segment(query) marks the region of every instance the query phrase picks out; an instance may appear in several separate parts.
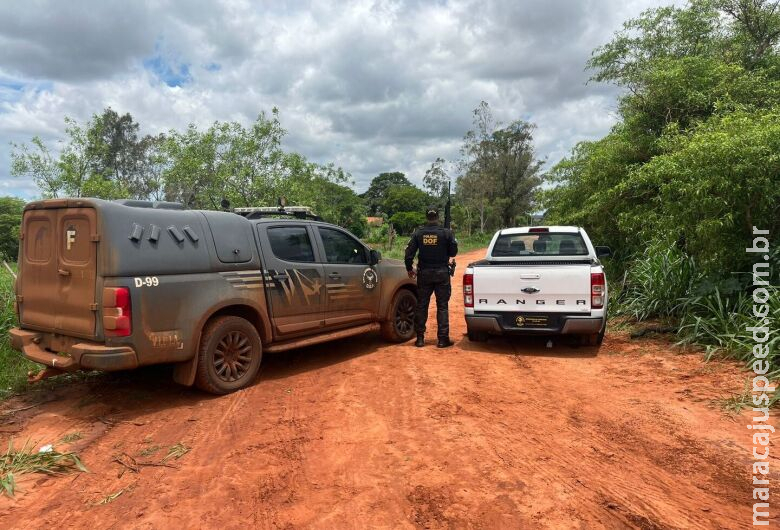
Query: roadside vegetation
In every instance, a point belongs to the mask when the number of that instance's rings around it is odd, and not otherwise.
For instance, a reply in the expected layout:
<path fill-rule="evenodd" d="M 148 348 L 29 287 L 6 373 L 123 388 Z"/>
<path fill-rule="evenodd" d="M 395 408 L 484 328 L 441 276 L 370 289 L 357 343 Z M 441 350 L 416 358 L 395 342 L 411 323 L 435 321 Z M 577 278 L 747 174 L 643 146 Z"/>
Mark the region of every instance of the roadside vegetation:
<path fill-rule="evenodd" d="M 627 22 L 609 43 L 595 50 L 589 63 L 594 82 L 608 82 L 626 89 L 618 104 L 618 122 L 604 139 L 581 143 L 547 174 L 552 188 L 543 193 L 548 222 L 584 225 L 593 239 L 612 246 L 615 257 L 608 262 L 618 313 L 638 321 L 659 320 L 671 323 L 682 343 L 705 345 L 708 356 L 725 355 L 752 363 L 752 336 L 747 327 L 766 324 L 770 330 L 771 377 L 780 377 L 780 356 L 777 352 L 780 306 L 778 291 L 780 211 L 780 12 L 777 1 L 693 0 L 687 6 L 654 8 Z M 745 253 L 752 244 L 754 226 L 770 233 L 770 274 L 759 279 L 770 280 L 768 324 L 753 316 L 754 261 L 763 261 L 763 255 Z"/>
<path fill-rule="evenodd" d="M 380 227 L 379 229 L 370 229 L 368 235 L 364 241 L 374 248 L 381 251 L 383 258 L 399 259 L 403 259 L 406 246 L 409 240 L 408 236 L 396 236 L 390 245 L 387 228 Z M 462 236 L 458 235 L 459 252 L 462 253 L 477 249 L 486 247 L 494 234 L 476 233 L 475 234 Z M 461 266 L 465 266 L 465 263 L 458 262 L 458 273 L 462 272 Z"/>
<path fill-rule="evenodd" d="M 14 280 L 13 276 L 3 267 L 0 271 L 0 400 L 21 390 L 26 384 L 27 375 L 28 371 L 41 369 L 38 365 L 25 359 L 15 350 L 11 349 L 8 330 L 16 324 L 17 319 L 14 308 L 14 300 L 15 296 L 13 288 Z"/>
<path fill-rule="evenodd" d="M 19 448 L 14 447 L 13 439 L 11 439 L 4 454 L 0 454 L 0 493 L 13 497 L 17 489 L 17 479 L 23 475 L 33 473 L 52 475 L 62 475 L 77 472 L 86 472 L 87 470 L 76 453 L 70 452 L 61 452 L 50 446 L 43 447 L 36 451 L 36 444 L 28 440 Z"/>

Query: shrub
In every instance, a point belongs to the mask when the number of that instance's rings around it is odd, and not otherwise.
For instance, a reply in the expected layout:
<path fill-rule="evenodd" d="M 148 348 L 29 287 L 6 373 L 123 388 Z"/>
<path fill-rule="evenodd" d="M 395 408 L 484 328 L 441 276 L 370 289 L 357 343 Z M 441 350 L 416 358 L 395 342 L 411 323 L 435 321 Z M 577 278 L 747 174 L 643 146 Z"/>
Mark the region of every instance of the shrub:
<path fill-rule="evenodd" d="M 681 302 L 693 292 L 702 279 L 702 275 L 697 269 L 695 261 L 674 246 L 665 248 L 659 245 L 653 245 L 646 249 L 642 255 L 632 262 L 626 272 L 624 289 L 619 302 L 618 313 L 630 315 L 639 321 L 654 317 L 671 317 L 679 315 Z"/>
<path fill-rule="evenodd" d="M 386 223 L 380 226 L 370 226 L 365 237 L 365 240 L 370 243 L 381 243 L 386 242 L 388 237 L 389 225 Z"/>
<path fill-rule="evenodd" d="M 423 213 L 415 211 L 396 212 L 390 219 L 391 222 L 399 234 L 405 235 L 409 235 L 418 227 L 425 223 L 425 217 Z"/>

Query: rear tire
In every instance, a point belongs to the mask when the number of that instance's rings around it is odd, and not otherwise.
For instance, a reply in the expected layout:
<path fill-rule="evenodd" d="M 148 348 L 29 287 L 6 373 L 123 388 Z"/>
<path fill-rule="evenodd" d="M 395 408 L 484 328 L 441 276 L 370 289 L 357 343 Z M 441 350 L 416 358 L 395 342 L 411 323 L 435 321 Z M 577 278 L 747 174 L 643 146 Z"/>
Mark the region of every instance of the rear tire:
<path fill-rule="evenodd" d="M 580 337 L 580 342 L 582 346 L 597 347 L 602 344 L 604 336 L 604 331 L 600 331 L 602 332 L 592 334 L 582 335 Z"/>
<path fill-rule="evenodd" d="M 262 357 L 262 345 L 258 332 L 252 324 L 243 318 L 234 316 L 220 316 L 208 322 L 203 331 L 198 353 L 198 364 L 195 383 L 199 388 L 207 392 L 220 395 L 232 392 L 247 386 L 253 382 L 260 368 Z"/>
<path fill-rule="evenodd" d="M 580 336 L 580 344 L 583 346 L 592 347 L 598 345 L 598 334 L 588 334 Z"/>
<path fill-rule="evenodd" d="M 488 334 L 485 332 L 467 331 L 467 336 L 470 342 L 486 342 L 488 338 Z"/>
<path fill-rule="evenodd" d="M 402 289 L 395 295 L 388 315 L 388 319 L 381 324 L 381 333 L 384 338 L 389 341 L 398 343 L 407 341 L 414 337 L 415 333 L 414 324 L 414 317 L 417 300 L 416 296 L 410 291 L 406 289 Z"/>

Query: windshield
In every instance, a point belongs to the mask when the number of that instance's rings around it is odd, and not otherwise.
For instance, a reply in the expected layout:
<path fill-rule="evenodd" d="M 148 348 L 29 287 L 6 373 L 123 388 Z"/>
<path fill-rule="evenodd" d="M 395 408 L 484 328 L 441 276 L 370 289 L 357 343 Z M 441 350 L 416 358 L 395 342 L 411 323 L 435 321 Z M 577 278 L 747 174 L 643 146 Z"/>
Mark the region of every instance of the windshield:
<path fill-rule="evenodd" d="M 589 254 L 583 239 L 579 233 L 533 233 L 531 234 L 507 234 L 499 236 L 492 251 L 492 257 L 539 256 L 583 256 Z"/>

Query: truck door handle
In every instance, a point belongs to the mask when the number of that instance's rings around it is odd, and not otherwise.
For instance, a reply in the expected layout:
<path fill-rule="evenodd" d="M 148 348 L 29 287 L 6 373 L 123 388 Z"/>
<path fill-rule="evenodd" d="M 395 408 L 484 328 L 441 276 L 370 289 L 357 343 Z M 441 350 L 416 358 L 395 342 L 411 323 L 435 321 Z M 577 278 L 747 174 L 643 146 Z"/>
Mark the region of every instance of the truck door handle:
<path fill-rule="evenodd" d="M 330 279 L 337 280 L 341 279 L 341 275 L 337 272 L 332 272 L 328 274 L 328 276 Z"/>
<path fill-rule="evenodd" d="M 286 273 L 281 273 L 273 275 L 273 280 L 281 282 L 281 281 L 285 281 L 289 279 L 289 275 Z"/>
<path fill-rule="evenodd" d="M 58 274 L 62 276 L 70 276 L 71 274 L 71 272 L 67 270 L 62 269 L 58 269 Z"/>

